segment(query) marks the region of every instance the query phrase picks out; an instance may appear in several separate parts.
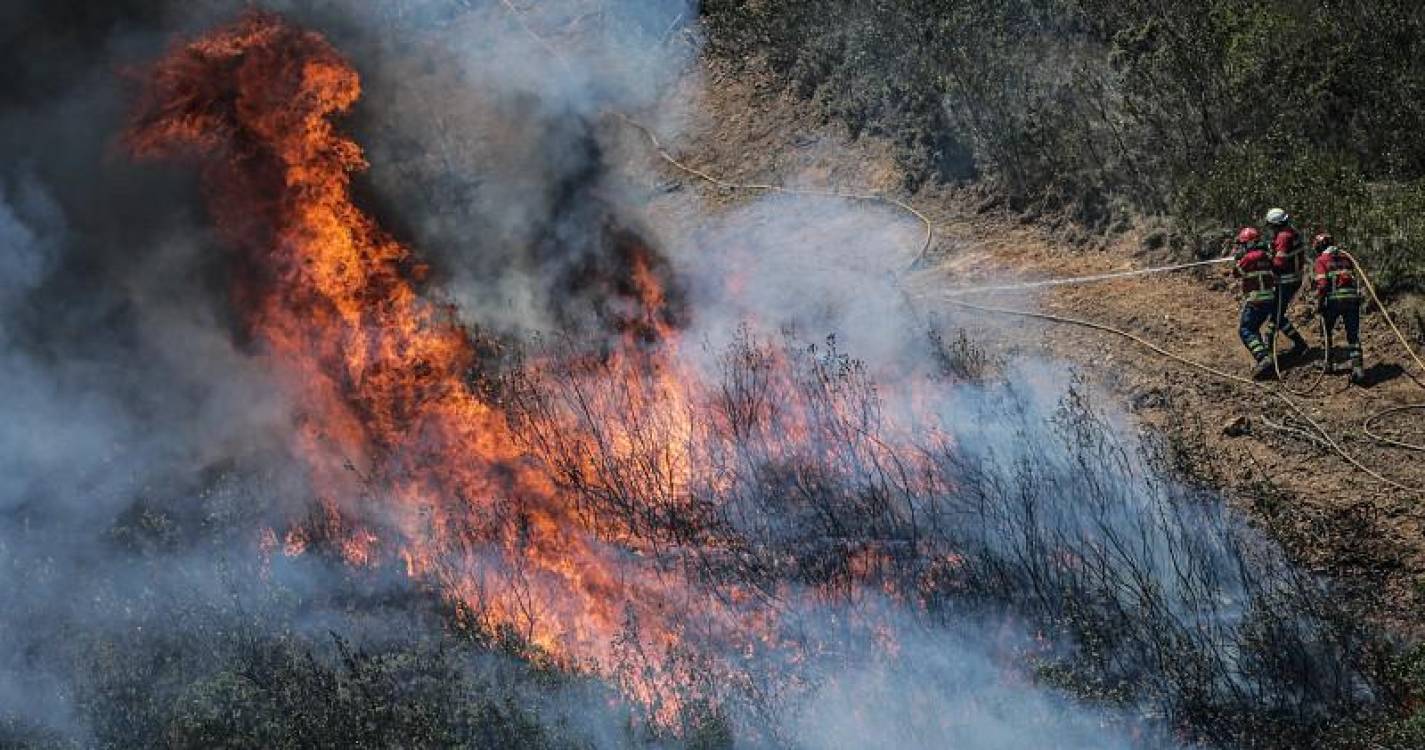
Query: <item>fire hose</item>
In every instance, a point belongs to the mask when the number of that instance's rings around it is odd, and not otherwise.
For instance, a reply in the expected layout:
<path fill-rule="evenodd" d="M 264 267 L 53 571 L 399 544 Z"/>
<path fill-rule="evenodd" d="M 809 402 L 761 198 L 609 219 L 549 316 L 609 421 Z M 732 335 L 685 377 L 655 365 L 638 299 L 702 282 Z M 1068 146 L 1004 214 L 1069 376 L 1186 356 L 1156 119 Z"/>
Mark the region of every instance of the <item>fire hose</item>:
<path fill-rule="evenodd" d="M 1425 495 L 1425 490 L 1408 486 L 1388 478 L 1366 466 L 1344 449 L 1319 422 L 1313 419 L 1290 397 L 1259 382 L 1212 367 L 1172 352 L 1130 332 L 1108 325 L 1087 320 L 1037 312 L 974 304 L 955 298 L 968 294 L 1084 283 L 1175 271 L 1229 261 L 1230 257 L 1213 259 L 1145 269 L 1135 269 L 1083 277 L 1065 278 L 988 287 L 948 290 L 941 298 L 949 304 L 984 313 L 1013 316 L 1075 325 L 1114 334 L 1134 342 L 1160 355 L 1225 380 L 1246 385 L 1279 400 L 1317 432 L 1321 442 L 1361 472 L 1388 486 L 1418 495 Z M 748 190 L 879 202 L 902 209 L 920 221 L 925 228 L 925 235 L 912 267 L 924 257 L 933 243 L 934 225 L 925 214 L 901 200 L 872 192 L 798 189 L 772 184 L 738 183 L 722 179 L 686 164 L 669 153 L 651 129 L 619 112 L 617 118 L 643 133 L 662 160 L 679 170 L 725 190 Z M 1347 254 L 1372 299 L 1411 358 L 1425 371 L 1425 366 L 1380 301 L 1368 277 L 1355 259 Z M 1413 450 L 1422 450 L 1421 446 L 1381 436 L 1369 429 L 1377 420 L 1393 413 L 1424 408 L 1425 404 L 1393 408 L 1366 417 L 1365 433 L 1383 444 Z M 1322 372 L 1317 381 L 1324 376 L 1324 367 L 1329 365 L 1329 351 Z"/>
<path fill-rule="evenodd" d="M 1425 363 L 1395 322 L 1389 311 L 1381 301 L 1369 276 L 1351 253 L 1342 251 L 1360 278 L 1371 300 L 1382 315 L 1393 334 L 1425 377 Z M 1425 402 L 1389 408 L 1367 416 L 1362 425 L 1363 433 L 1383 444 L 1417 452 L 1425 452 L 1425 445 L 1408 442 L 1380 435 L 1372 430 L 1372 425 L 1380 419 L 1392 414 L 1414 411 L 1425 411 Z M 1425 390 L 1425 382 L 1407 372 L 1408 377 L 1418 386 Z"/>
<path fill-rule="evenodd" d="M 1174 353 L 1140 336 L 1112 326 L 1087 320 L 1045 313 L 979 305 L 953 299 L 946 299 L 950 304 L 981 312 L 1035 319 L 1075 325 L 1114 334 L 1134 342 L 1162 356 L 1227 381 L 1238 383 L 1261 391 L 1266 395 L 1280 401 L 1315 430 L 1322 443 L 1361 472 L 1388 486 L 1417 495 L 1425 495 L 1425 489 L 1415 488 L 1388 478 L 1364 465 L 1344 449 L 1319 422 L 1313 419 L 1289 396 L 1252 379 L 1221 370 Z"/>
<path fill-rule="evenodd" d="M 924 227 L 924 236 L 911 267 L 919 263 L 929 251 L 933 243 L 934 235 L 933 223 L 927 216 L 909 204 L 896 198 L 875 192 L 793 188 L 775 184 L 733 182 L 718 177 L 684 163 L 670 153 L 651 129 L 620 112 L 614 112 L 614 117 L 643 133 L 656 153 L 661 159 L 680 171 L 694 176 L 723 190 L 731 191 L 742 190 L 816 197 L 827 197 L 885 204 L 899 209 L 915 217 Z"/>
<path fill-rule="evenodd" d="M 1425 404 L 1414 404 L 1410 405 L 1399 406 L 1379 411 L 1367 417 L 1363 424 L 1363 432 L 1373 439 L 1384 444 L 1419 452 L 1425 452 L 1425 444 L 1412 443 L 1380 435 L 1373 431 L 1372 426 L 1380 419 L 1393 414 L 1419 410 L 1425 410 Z"/>
<path fill-rule="evenodd" d="M 1318 315 L 1323 345 L 1323 349 L 1321 365 L 1313 378 L 1305 388 L 1300 390 L 1292 387 L 1286 380 L 1280 367 L 1278 350 L 1276 346 L 1275 336 L 1280 333 L 1280 327 L 1274 327 L 1269 345 L 1271 359 L 1274 373 L 1280 386 L 1292 394 L 1302 398 L 1311 398 L 1313 393 L 1323 380 L 1331 367 L 1330 354 L 1331 354 L 1330 331 L 1327 327 L 1324 316 Z M 1286 321 L 1281 295 L 1279 293 L 1275 302 L 1276 314 L 1273 325 Z"/>

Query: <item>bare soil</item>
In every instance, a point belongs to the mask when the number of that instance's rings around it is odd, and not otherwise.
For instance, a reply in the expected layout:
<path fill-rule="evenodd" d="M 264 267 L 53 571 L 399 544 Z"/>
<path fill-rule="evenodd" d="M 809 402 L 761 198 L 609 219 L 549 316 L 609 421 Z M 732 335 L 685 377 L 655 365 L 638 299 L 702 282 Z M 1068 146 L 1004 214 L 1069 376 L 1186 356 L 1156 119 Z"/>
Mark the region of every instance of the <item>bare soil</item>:
<path fill-rule="evenodd" d="M 1074 363 L 1080 372 L 1120 400 L 1123 408 L 1149 429 L 1198 432 L 1206 438 L 1206 457 L 1230 501 L 1280 540 L 1302 566 L 1330 576 L 1341 589 L 1399 634 L 1416 639 L 1425 633 L 1425 494 L 1411 494 L 1381 484 L 1301 433 L 1273 428 L 1268 421 L 1308 430 L 1306 425 L 1254 388 L 1222 380 L 1157 355 L 1123 338 L 1082 327 L 966 313 L 946 308 L 948 318 L 1006 351 L 1045 351 Z M 1149 247 L 1144 229 L 1106 237 L 1092 236 L 1066 222 L 1011 214 L 974 189 L 935 186 L 904 196 L 890 145 L 868 136 L 851 142 L 843 129 L 817 116 L 813 107 L 778 92 L 754 77 L 732 74 L 712 64 L 682 94 L 700 97 L 680 123 L 664 121 L 663 127 L 683 127 L 682 137 L 669 145 L 688 164 L 728 180 L 777 182 L 828 188 L 883 191 L 907 199 L 934 222 L 937 237 L 926 269 L 916 274 L 915 286 L 932 297 L 937 289 L 974 284 L 1075 276 L 1161 265 L 1184 259 Z M 1087 319 L 1129 330 L 1194 361 L 1246 375 L 1252 360 L 1236 336 L 1239 302 L 1220 265 L 1198 270 L 976 298 L 979 302 Z M 1363 318 L 1363 342 L 1372 385 L 1351 387 L 1343 374 L 1327 376 L 1301 404 L 1360 462 L 1403 484 L 1425 490 L 1425 455 L 1379 444 L 1362 433 L 1363 418 L 1383 408 L 1425 401 L 1425 389 L 1411 376 L 1413 366 L 1377 313 Z M 649 154 L 670 190 L 697 190 L 701 201 L 728 206 L 752 196 L 720 190 L 660 163 Z M 1287 384 L 1305 388 L 1321 356 L 1319 332 L 1298 306 L 1293 316 L 1315 347 L 1303 361 L 1283 360 Z M 1414 411 L 1384 423 L 1399 436 L 1425 443 L 1425 421 Z M 626 147 L 649 149 L 631 132 Z"/>

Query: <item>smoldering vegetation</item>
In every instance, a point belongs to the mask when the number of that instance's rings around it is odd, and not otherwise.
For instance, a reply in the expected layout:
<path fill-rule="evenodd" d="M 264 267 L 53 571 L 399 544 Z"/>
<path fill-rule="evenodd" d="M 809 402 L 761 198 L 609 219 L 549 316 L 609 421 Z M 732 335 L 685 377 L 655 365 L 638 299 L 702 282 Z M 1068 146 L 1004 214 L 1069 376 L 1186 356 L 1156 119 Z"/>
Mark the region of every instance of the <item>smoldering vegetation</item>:
<path fill-rule="evenodd" d="M 350 570 L 335 556 L 320 552 L 293 559 L 252 536 L 278 492 L 261 478 L 230 472 L 210 477 L 193 493 L 139 498 L 93 536 L 55 524 L 40 525 L 24 510 L 7 512 L 0 564 L 7 583 L 7 605 L 0 621 L 7 645 L 0 661 L 0 746 L 21 748 L 104 747 L 350 747 L 361 746 L 582 747 L 620 745 L 628 726 L 608 688 L 581 676 L 558 672 L 515 646 L 460 629 L 439 598 L 410 584 L 398 569 Z"/>
<path fill-rule="evenodd" d="M 259 476 L 210 476 L 189 494 L 138 499 L 79 554 L 54 530 L 7 530 L 5 580 L 25 582 L 2 622 L 29 647 L 6 655 L 5 739 L 21 746 L 330 746 L 353 743 L 524 747 L 759 744 L 806 746 L 1154 746 L 1287 747 L 1357 738 L 1403 699 L 1388 644 L 1341 607 L 1323 583 L 1295 570 L 1268 541 L 1225 510 L 1211 488 L 1189 482 L 1199 444 L 1125 440 L 1078 385 L 1032 389 L 1043 373 L 985 370 L 978 355 L 944 368 L 928 411 L 948 410 L 943 432 L 898 429 L 900 414 L 859 363 L 830 345 L 745 335 L 719 352 L 719 386 L 688 404 L 691 432 L 627 405 L 667 386 L 611 378 L 586 359 L 565 369 L 509 367 L 498 383 L 532 453 L 554 470 L 602 534 L 708 592 L 707 609 L 688 614 L 687 649 L 662 662 L 646 658 L 632 621 L 617 661 L 594 675 L 551 659 L 511 630 L 486 631 L 393 567 L 350 569 L 319 546 L 296 558 L 252 535 L 279 493 Z M 753 606 L 783 612 L 799 650 L 746 656 L 700 650 L 696 624 L 733 591 L 749 592 Z M 666 670 L 679 711 L 675 724 L 650 723 L 658 706 L 620 700 L 620 679 L 648 680 L 650 670 Z M 683 449 L 697 476 L 718 478 L 677 497 L 657 490 L 678 485 L 662 453 Z M 538 431 L 552 409 L 577 418 L 592 441 Z"/>
<path fill-rule="evenodd" d="M 433 594 L 394 570 L 354 571 L 320 550 L 290 559 L 279 533 L 309 516 L 311 498 L 299 465 L 286 451 L 295 411 L 251 352 L 229 292 L 236 269 L 209 227 L 198 182 L 186 174 L 133 166 L 114 145 L 129 116 L 134 78 L 175 39 L 232 19 L 245 2 L 16 2 L 0 9 L 0 259 L 0 694 L 0 746 L 150 747 L 394 745 L 555 746 L 620 745 L 627 723 L 605 688 L 553 670 L 513 642 L 462 630 Z M 385 118 L 363 111 L 353 120 L 381 164 L 410 164 L 386 186 L 364 183 L 364 198 L 388 216 L 441 217 L 450 223 L 397 225 L 402 234 L 428 243 L 451 294 L 492 330 L 556 325 L 596 306 L 595 293 L 554 295 L 544 284 L 570 274 L 533 275 L 538 268 L 595 266 L 612 201 L 595 199 L 598 161 L 575 94 L 595 99 L 593 89 L 568 79 L 555 91 L 544 74 L 516 83 L 510 71 L 535 72 L 528 40 L 497 2 L 298 2 L 270 4 L 336 39 L 362 62 L 375 97 L 392 105 Z M 408 122 L 427 123 L 432 89 L 454 92 L 472 69 L 488 72 L 477 90 L 489 127 L 466 117 L 453 135 L 489 138 L 484 149 L 432 140 Z M 471 157 L 471 162 L 413 162 L 412 149 Z M 635 89 L 643 77 L 630 73 L 626 87 L 605 83 L 600 98 Z M 441 100 L 446 112 L 469 112 L 472 95 Z M 421 47 L 416 39 L 444 31 L 447 43 Z M 609 31 L 639 27 L 636 14 Z M 461 282 L 485 281 L 462 298 Z M 661 33 L 670 20 L 649 10 Z M 490 180 L 469 191 L 475 173 Z M 395 89 L 423 100 L 399 101 Z"/>
<path fill-rule="evenodd" d="M 905 433 L 894 425 L 906 412 L 851 358 L 830 345 L 761 341 L 746 333 L 722 353 L 720 386 L 693 408 L 691 434 L 627 405 L 648 399 L 645 382 L 623 396 L 594 392 L 628 385 L 567 370 L 518 387 L 516 411 L 567 410 L 601 448 L 586 462 L 590 442 L 537 432 L 549 415 L 529 419 L 531 450 L 556 466 L 595 522 L 713 586 L 750 586 L 771 596 L 789 583 L 811 590 L 828 608 L 878 607 L 884 597 L 916 624 L 891 629 L 914 642 L 982 640 L 975 652 L 1024 659 L 1037 679 L 1100 705 L 1102 722 L 1143 733 L 1149 745 L 1178 742 L 1211 746 L 1296 747 L 1384 714 L 1398 701 L 1388 645 L 1335 601 L 1323 583 L 1294 569 L 1273 544 L 1225 509 L 1210 485 L 1188 482 L 1202 466 L 1201 443 L 1126 440 L 1094 405 L 1081 384 L 1034 393 L 1032 372 L 985 374 L 984 356 L 972 348 L 942 349 L 941 393 L 917 405 L 924 423 Z M 994 736 L 999 722 L 965 710 L 965 718 L 922 730 L 921 743 L 970 742 Z M 718 478 L 684 497 L 657 497 L 656 488 L 677 486 L 661 456 L 673 446 L 697 466 L 694 475 Z M 942 697 L 941 709 L 955 716 L 974 698 Z M 902 686 L 909 701 L 928 683 L 908 678 Z M 835 684 L 843 662 L 816 677 Z M 1019 729 L 1034 734 L 1034 720 L 1020 716 Z M 752 694 L 776 694 L 763 685 Z"/>

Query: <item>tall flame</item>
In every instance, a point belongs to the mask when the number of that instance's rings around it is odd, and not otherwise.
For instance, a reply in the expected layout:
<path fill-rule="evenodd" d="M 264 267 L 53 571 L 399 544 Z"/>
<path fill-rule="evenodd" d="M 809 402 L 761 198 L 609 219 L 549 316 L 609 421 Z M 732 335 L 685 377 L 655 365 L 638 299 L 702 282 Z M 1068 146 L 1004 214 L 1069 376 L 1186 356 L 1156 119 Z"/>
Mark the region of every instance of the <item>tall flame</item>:
<path fill-rule="evenodd" d="M 652 573 L 622 563 L 628 553 L 598 540 L 544 471 L 518 448 L 504 413 L 478 397 L 467 381 L 480 363 L 470 337 L 447 308 L 422 297 L 417 288 L 426 268 L 351 200 L 351 175 L 367 166 L 361 148 L 334 128 L 332 119 L 350 110 L 362 91 L 357 73 L 320 35 L 292 27 L 273 15 L 251 14 L 233 25 L 172 50 L 155 68 L 141 113 L 125 142 L 140 157 L 192 156 L 201 162 L 214 216 L 227 240 L 240 251 L 245 275 L 235 291 L 255 340 L 291 389 L 303 413 L 296 449 L 310 467 L 312 483 L 341 532 L 340 545 L 351 562 L 365 562 L 380 552 L 381 535 L 339 519 L 382 517 L 396 529 L 395 546 L 414 576 L 434 577 L 477 610 L 487 625 L 505 627 L 558 654 L 581 661 L 605 659 L 613 637 L 630 615 L 652 623 L 681 608 L 674 590 Z M 661 306 L 661 291 L 645 260 L 633 258 L 637 299 Z M 455 549 L 473 553 L 476 562 L 453 569 L 446 558 Z M 664 325 L 653 315 L 633 326 Z M 298 534 L 286 546 L 306 547 Z"/>

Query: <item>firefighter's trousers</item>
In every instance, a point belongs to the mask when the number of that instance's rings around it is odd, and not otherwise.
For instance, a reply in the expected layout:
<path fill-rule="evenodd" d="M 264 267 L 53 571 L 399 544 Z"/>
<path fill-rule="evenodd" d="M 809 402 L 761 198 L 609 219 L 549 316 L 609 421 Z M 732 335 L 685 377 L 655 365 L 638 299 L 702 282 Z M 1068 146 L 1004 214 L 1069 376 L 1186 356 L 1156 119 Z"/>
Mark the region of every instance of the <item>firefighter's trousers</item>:
<path fill-rule="evenodd" d="M 1349 300 L 1338 299 L 1327 300 L 1322 310 L 1326 333 L 1330 337 L 1338 320 L 1342 321 L 1345 331 L 1347 343 L 1348 355 L 1353 365 L 1361 360 L 1362 354 L 1359 335 L 1360 327 L 1360 313 L 1361 305 L 1359 300 Z"/>
<path fill-rule="evenodd" d="M 1277 332 L 1283 333 L 1294 340 L 1300 336 L 1287 314 L 1291 303 L 1301 287 L 1299 280 L 1298 282 L 1278 285 L 1276 289 L 1277 300 L 1274 306 L 1273 313 L 1266 327 L 1266 338 L 1268 342 L 1272 342 Z"/>
<path fill-rule="evenodd" d="M 1262 361 L 1268 354 L 1268 348 L 1263 342 L 1260 332 L 1264 324 L 1268 323 L 1273 317 L 1275 313 L 1275 302 L 1269 301 L 1253 302 L 1249 301 L 1244 304 L 1241 311 L 1239 326 L 1239 334 L 1242 341 L 1255 360 Z"/>

